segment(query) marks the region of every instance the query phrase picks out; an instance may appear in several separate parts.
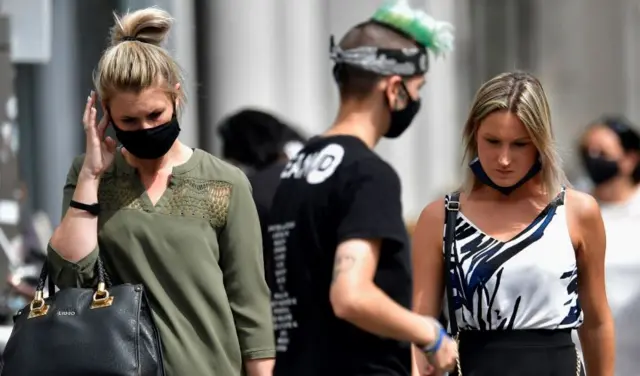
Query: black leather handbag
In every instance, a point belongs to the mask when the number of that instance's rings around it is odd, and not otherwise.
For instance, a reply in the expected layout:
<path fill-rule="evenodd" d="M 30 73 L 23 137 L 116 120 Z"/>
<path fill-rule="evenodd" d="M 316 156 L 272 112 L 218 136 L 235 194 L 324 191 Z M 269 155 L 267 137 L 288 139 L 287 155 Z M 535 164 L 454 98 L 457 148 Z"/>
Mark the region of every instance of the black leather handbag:
<path fill-rule="evenodd" d="M 48 273 L 47 262 L 43 268 L 35 297 L 31 304 L 18 312 L 14 319 L 14 327 L 3 354 L 4 363 L 0 376 L 165 376 L 160 338 L 142 285 L 125 284 L 112 286 L 101 259 L 96 264 L 98 280 L 97 289 L 67 288 L 54 293 L 54 289 L 49 278 L 49 298 L 43 299 L 43 292 Z"/>

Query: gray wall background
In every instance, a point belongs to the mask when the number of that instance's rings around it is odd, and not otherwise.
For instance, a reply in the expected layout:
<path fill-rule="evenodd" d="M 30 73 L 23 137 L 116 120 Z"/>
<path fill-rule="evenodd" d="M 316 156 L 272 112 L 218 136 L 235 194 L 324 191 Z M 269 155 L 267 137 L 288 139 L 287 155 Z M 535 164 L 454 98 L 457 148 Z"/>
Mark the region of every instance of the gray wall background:
<path fill-rule="evenodd" d="M 52 59 L 44 64 L 16 64 L 17 77 L 15 88 L 19 101 L 19 121 L 21 136 L 20 163 L 22 176 L 31 189 L 31 207 L 49 212 L 54 223 L 58 223 L 63 183 L 72 158 L 84 150 L 81 116 L 84 101 L 91 87 L 91 74 L 106 43 L 108 30 L 112 23 L 112 12 L 157 5 L 169 10 L 177 20 L 168 45 L 188 74 L 187 88 L 190 98 L 183 123 L 182 139 L 191 145 L 216 153 L 219 148 L 214 127 L 223 116 L 244 106 L 267 109 L 290 121 L 310 135 L 320 133 L 331 124 L 337 105 L 337 96 L 331 77 L 328 56 L 330 34 L 339 38 L 350 26 L 367 18 L 381 2 L 377 0 L 156 0 L 57 0 L 51 2 L 52 31 Z M 457 29 L 456 52 L 446 59 L 436 61 L 428 77 L 429 83 L 423 93 L 424 107 L 414 125 L 400 140 L 382 143 L 377 150 L 398 169 L 402 179 L 406 219 L 415 219 L 423 206 L 457 184 L 460 168 L 460 130 L 474 92 L 483 81 L 500 72 L 515 69 L 531 70 L 540 78 L 550 99 L 556 135 L 570 176 L 576 179 L 580 174 L 574 151 L 575 142 L 587 122 L 603 113 L 622 113 L 637 121 L 640 117 L 640 110 L 635 105 L 640 97 L 639 62 L 640 7 L 635 0 L 413 0 L 413 5 L 422 6 L 435 17 L 453 22 Z"/>

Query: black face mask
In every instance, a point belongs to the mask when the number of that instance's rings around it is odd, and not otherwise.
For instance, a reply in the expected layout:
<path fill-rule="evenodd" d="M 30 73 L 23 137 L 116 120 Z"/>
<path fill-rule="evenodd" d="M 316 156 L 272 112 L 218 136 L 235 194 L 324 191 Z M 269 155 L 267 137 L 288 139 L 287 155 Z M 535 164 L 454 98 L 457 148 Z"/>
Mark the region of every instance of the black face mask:
<path fill-rule="evenodd" d="M 179 123 L 175 114 L 171 120 L 166 123 L 153 128 L 130 131 L 125 131 L 120 129 L 112 123 L 117 138 L 128 151 L 137 158 L 144 159 L 158 159 L 165 155 L 170 149 L 178 137 L 180 130 Z"/>
<path fill-rule="evenodd" d="M 391 110 L 391 117 L 389 129 L 383 137 L 390 138 L 397 138 L 410 126 L 414 118 L 419 111 L 421 106 L 421 99 L 415 100 L 412 98 L 403 81 L 402 87 L 407 96 L 407 104 L 403 110 Z"/>
<path fill-rule="evenodd" d="M 599 185 L 607 182 L 616 177 L 620 173 L 618 162 L 601 157 L 597 157 L 591 156 L 584 152 L 583 159 L 584 166 L 589 176 L 594 183 L 594 184 Z"/>
<path fill-rule="evenodd" d="M 542 166 L 540 161 L 538 158 L 536 161 L 524 177 L 517 182 L 513 185 L 504 187 L 496 184 L 491 180 L 484 170 L 480 163 L 479 157 L 471 162 L 469 166 L 472 171 L 478 180 L 484 184 L 492 188 L 505 195 L 508 195 L 523 185 L 540 172 Z"/>

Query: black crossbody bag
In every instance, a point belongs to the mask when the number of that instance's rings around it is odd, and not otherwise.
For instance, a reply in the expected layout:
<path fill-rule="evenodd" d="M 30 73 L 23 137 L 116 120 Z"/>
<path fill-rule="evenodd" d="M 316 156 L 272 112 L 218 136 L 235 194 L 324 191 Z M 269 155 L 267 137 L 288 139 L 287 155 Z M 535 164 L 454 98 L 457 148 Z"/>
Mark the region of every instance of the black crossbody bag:
<path fill-rule="evenodd" d="M 445 227 L 444 248 L 443 252 L 444 260 L 444 271 L 446 295 L 448 312 L 448 323 L 449 333 L 459 344 L 459 331 L 455 311 L 452 275 L 451 274 L 452 258 L 454 257 L 455 237 L 455 232 L 457 217 L 460 207 L 460 192 L 452 192 L 445 201 Z M 449 375 L 462 375 L 459 356 L 457 362 L 456 370 Z"/>
<path fill-rule="evenodd" d="M 454 244 L 457 215 L 460 209 L 460 204 L 459 200 L 460 196 L 460 192 L 453 192 L 448 198 L 445 203 L 445 227 L 446 229 L 444 241 L 444 270 L 446 294 L 449 320 L 448 320 L 449 334 L 453 337 L 458 336 L 458 328 L 455 313 L 453 288 L 451 272 L 452 259 L 454 256 Z"/>

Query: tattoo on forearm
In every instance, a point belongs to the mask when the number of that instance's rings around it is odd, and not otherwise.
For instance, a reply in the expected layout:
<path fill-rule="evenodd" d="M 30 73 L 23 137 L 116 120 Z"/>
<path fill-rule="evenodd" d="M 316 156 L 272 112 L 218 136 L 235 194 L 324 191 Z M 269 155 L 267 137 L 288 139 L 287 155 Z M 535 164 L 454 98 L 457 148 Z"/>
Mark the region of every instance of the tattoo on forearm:
<path fill-rule="evenodd" d="M 355 263 L 356 259 L 354 256 L 348 255 L 343 255 L 341 256 L 337 256 L 334 263 L 333 274 L 332 282 L 336 280 L 339 275 L 352 269 Z"/>

